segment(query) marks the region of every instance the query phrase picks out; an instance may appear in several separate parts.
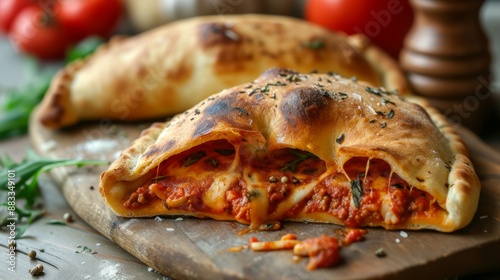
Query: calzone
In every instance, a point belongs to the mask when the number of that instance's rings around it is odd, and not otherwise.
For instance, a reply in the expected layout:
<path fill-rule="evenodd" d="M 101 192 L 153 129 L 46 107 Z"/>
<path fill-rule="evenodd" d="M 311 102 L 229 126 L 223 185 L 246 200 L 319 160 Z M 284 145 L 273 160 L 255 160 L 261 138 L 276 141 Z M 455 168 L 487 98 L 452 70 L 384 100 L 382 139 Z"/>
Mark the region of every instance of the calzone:
<path fill-rule="evenodd" d="M 335 72 L 347 77 L 353 76 L 380 86 L 405 92 L 407 88 L 404 77 L 394 61 L 360 36 L 347 36 L 330 32 L 303 20 L 279 16 L 259 15 L 232 15 L 199 17 L 176 22 L 127 38 L 114 38 L 88 58 L 69 64 L 55 76 L 39 110 L 41 122 L 46 126 L 55 129 L 71 125 L 83 120 L 95 120 L 108 119 L 120 121 L 140 120 L 164 117 L 186 110 L 205 98 L 226 88 L 250 81 L 267 69 L 273 67 L 286 67 L 302 72 L 318 71 L 323 72 Z"/>
<path fill-rule="evenodd" d="M 283 220 L 341 224 L 348 227 L 379 226 L 388 229 L 430 229 L 447 232 L 462 228 L 470 222 L 477 208 L 480 190 L 480 183 L 467 154 L 465 146 L 442 115 L 432 108 L 407 101 L 395 92 L 363 82 L 333 74 L 301 74 L 287 69 L 270 69 L 254 81 L 230 88 L 212 96 L 167 122 L 155 124 L 144 132 L 101 176 L 100 191 L 108 206 L 117 214 L 124 217 L 146 217 L 158 215 L 185 215 L 235 221 L 249 225 L 253 229 L 273 227 Z"/>

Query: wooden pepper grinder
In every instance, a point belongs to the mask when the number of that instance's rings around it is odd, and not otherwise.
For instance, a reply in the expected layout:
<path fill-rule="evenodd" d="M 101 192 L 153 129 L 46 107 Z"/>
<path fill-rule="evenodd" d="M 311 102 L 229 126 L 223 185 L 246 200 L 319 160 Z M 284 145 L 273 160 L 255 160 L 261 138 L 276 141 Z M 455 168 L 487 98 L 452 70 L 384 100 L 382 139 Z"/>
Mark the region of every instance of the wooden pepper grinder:
<path fill-rule="evenodd" d="M 414 24 L 405 39 L 405 43 L 400 56 L 400 62 L 415 93 L 427 98 L 433 106 L 437 108 L 454 124 L 461 124 L 477 132 L 482 131 L 485 122 L 492 110 L 492 93 L 490 89 L 490 67 L 491 59 L 488 47 L 488 41 L 480 23 L 479 11 L 484 0 L 409 0 L 414 9 L 415 17 Z"/>

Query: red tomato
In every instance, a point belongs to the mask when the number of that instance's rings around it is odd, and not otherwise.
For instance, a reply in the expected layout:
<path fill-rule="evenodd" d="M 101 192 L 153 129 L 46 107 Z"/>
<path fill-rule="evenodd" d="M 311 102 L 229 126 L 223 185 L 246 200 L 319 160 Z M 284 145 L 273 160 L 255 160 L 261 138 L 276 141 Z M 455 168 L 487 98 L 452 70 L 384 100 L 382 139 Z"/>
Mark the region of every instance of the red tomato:
<path fill-rule="evenodd" d="M 11 42 L 20 50 L 23 52 L 31 54 L 43 59 L 51 59 L 62 58 L 71 41 L 65 34 L 60 25 L 55 19 L 55 18 L 43 11 L 42 7 L 38 5 L 34 5 L 24 9 L 15 19 L 11 28 L 11 32 L 9 33 Z"/>
<path fill-rule="evenodd" d="M 312 22 L 323 26 L 331 30 L 342 31 L 348 34 L 362 33 L 366 36 L 374 43 L 395 58 L 398 58 L 399 52 L 403 45 L 404 39 L 413 22 L 413 11 L 408 0 L 307 0 L 305 8 L 305 15 L 306 19 Z"/>
<path fill-rule="evenodd" d="M 34 4 L 36 2 L 29 0 L 0 0 L 0 31 L 3 33 L 7 33 L 10 31 L 13 21 L 22 10 L 27 7 Z"/>
<path fill-rule="evenodd" d="M 104 37 L 108 37 L 113 30 L 115 28 L 122 13 L 122 4 L 121 0 L 62 0 L 56 8 L 56 14 L 61 23 L 67 31 L 76 35 L 78 39 L 82 39 L 90 35 L 98 35 Z"/>

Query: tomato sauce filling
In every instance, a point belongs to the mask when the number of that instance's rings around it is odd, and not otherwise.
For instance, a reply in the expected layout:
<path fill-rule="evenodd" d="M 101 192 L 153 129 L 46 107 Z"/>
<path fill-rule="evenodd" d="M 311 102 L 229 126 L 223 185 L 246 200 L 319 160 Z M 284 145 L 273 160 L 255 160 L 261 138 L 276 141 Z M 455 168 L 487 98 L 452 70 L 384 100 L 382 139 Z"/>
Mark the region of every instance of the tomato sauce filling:
<path fill-rule="evenodd" d="M 354 228 L 366 224 L 379 224 L 383 221 L 392 224 L 403 223 L 413 216 L 433 215 L 440 209 L 431 195 L 408 184 L 396 174 L 391 172 L 390 166 L 384 160 L 355 157 L 345 163 L 343 170 L 326 175 L 327 169 L 325 162 L 311 153 L 289 148 L 285 148 L 269 152 L 261 151 L 250 151 L 240 148 L 238 162 L 235 162 L 237 153 L 234 146 L 224 139 L 208 142 L 173 156 L 161 163 L 156 170 L 150 171 L 152 179 L 131 194 L 124 204 L 126 208 L 133 209 L 148 206 L 151 202 L 160 200 L 167 209 L 178 209 L 192 212 L 217 214 L 223 212 L 241 222 L 252 223 L 255 218 L 252 209 L 252 202 L 266 199 L 264 215 L 273 216 L 282 203 L 288 203 L 295 189 L 313 182 L 315 185 L 307 196 L 287 209 L 277 220 L 293 219 L 300 213 L 327 213 L 343 222 L 347 227 Z M 204 195 L 217 178 L 230 176 L 238 173 L 233 179 L 223 182 L 231 185 L 221 191 L 222 209 L 214 209 L 204 204 Z M 261 203 L 253 206 L 260 207 Z"/>
<path fill-rule="evenodd" d="M 161 163 L 156 169 L 150 172 L 152 178 L 129 197 L 124 203 L 124 207 L 131 209 L 143 207 L 147 207 L 152 201 L 160 199 L 164 202 L 166 208 L 172 208 L 190 211 L 210 211 L 210 209 L 203 204 L 203 195 L 211 184 L 217 174 L 223 174 L 227 171 L 234 160 L 235 156 L 235 151 L 233 146 L 228 142 L 224 140 L 217 140 L 208 142 L 173 156 Z"/>
<path fill-rule="evenodd" d="M 301 244 L 302 250 L 306 252 L 309 257 L 309 261 L 307 266 L 307 270 L 311 271 L 322 267 L 330 267 L 335 265 L 339 263 L 340 259 L 340 247 L 338 243 L 338 239 L 334 237 L 323 235 L 321 236 L 304 240 Z"/>
<path fill-rule="evenodd" d="M 378 223 L 385 220 L 386 223 L 393 224 L 403 223 L 410 218 L 420 216 L 433 216 L 441 210 L 431 194 L 413 187 L 396 174 L 391 172 L 389 164 L 380 159 L 370 159 L 362 157 L 351 158 L 344 166 L 345 174 L 340 173 L 330 175 L 317 185 L 309 196 L 292 210 L 297 211 L 329 213 L 343 222 L 347 227 L 354 228 L 363 224 Z M 389 198 L 388 210 L 382 207 L 385 197 Z M 360 187 L 361 191 L 357 192 L 353 190 L 353 185 Z M 359 207 L 355 206 L 354 200 L 358 200 Z M 385 217 L 389 211 L 389 218 Z M 344 178 L 347 174 L 348 179 Z M 353 184 L 354 180 L 358 182 Z"/>

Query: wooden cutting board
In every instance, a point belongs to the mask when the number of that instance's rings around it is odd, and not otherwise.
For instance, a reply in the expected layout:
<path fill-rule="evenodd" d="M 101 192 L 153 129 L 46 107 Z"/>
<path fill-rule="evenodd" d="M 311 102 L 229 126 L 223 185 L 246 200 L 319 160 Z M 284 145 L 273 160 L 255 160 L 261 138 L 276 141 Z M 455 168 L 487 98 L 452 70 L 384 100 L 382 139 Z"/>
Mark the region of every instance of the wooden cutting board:
<path fill-rule="evenodd" d="M 471 156 L 482 183 L 482 188 L 479 208 L 471 224 L 458 232 L 448 234 L 430 231 L 407 231 L 408 237 L 403 237 L 399 231 L 388 231 L 381 229 L 369 229 L 364 241 L 341 248 L 341 264 L 333 268 L 319 269 L 311 272 L 306 270 L 307 258 L 294 263 L 292 251 L 256 252 L 247 249 L 237 253 L 226 251 L 231 247 L 246 244 L 249 237 L 254 236 L 263 241 L 275 240 L 287 233 L 295 233 L 300 240 L 324 234 L 337 235 L 342 226 L 306 223 L 284 223 L 281 230 L 273 232 L 252 232 L 244 235 L 238 234 L 247 227 L 236 223 L 192 218 L 161 218 L 127 219 L 118 217 L 106 207 L 97 189 L 100 175 L 107 167 L 60 168 L 53 171 L 52 175 L 61 188 L 65 197 L 76 213 L 94 228 L 145 263 L 168 276 L 179 279 L 349 279 L 398 278 L 403 279 L 444 278 L 500 269 L 500 155 L 471 133 L 461 128 L 460 133 L 470 148 Z M 33 117 L 30 126 L 30 137 L 35 148 L 40 154 L 52 158 L 77 158 L 114 160 L 148 124 L 119 124 L 104 120 L 99 123 L 83 125 L 59 132 L 49 131 L 42 127 Z M 387 255 L 383 258 L 377 257 L 374 252 L 382 247 Z"/>

